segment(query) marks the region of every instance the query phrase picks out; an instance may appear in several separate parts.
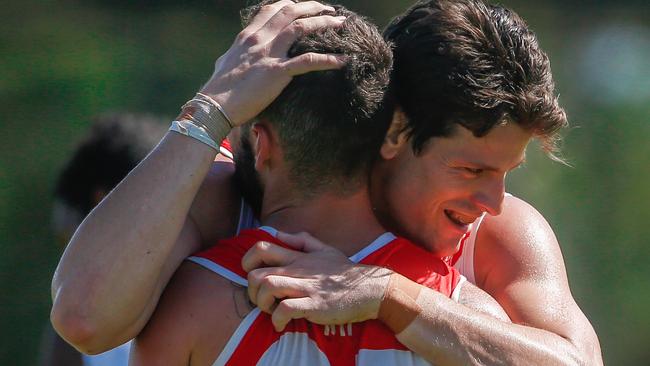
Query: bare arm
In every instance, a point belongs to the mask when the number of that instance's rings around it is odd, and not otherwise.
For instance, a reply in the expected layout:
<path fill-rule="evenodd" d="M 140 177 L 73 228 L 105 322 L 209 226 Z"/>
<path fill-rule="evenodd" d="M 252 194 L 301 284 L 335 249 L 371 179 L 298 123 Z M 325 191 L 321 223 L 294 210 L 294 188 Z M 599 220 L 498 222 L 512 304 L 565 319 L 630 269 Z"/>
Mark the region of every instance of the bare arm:
<path fill-rule="evenodd" d="M 558 364 L 574 364 L 601 365 L 603 361 L 598 338 L 589 321 L 577 305 L 571 293 L 559 244 L 552 230 L 544 218 L 531 206 L 516 197 L 506 197 L 502 214 L 495 217 L 488 217 L 481 228 L 477 240 L 475 255 L 475 270 L 478 285 L 496 299 L 504 308 L 514 323 L 524 325 L 525 329 L 536 328 L 544 331 L 530 334 L 530 341 L 537 341 L 541 352 L 548 353 L 547 363 L 555 359 L 552 355 L 564 355 L 563 359 L 557 358 Z M 493 259 L 497 257 L 501 260 L 497 267 Z"/>
<path fill-rule="evenodd" d="M 411 350 L 437 365 L 535 365 L 597 365 L 602 363 L 597 337 L 588 321 L 574 302 L 570 294 L 558 245 L 547 225 L 534 226 L 542 216 L 528 222 L 530 227 L 546 228 L 535 235 L 511 224 L 504 230 L 513 230 L 523 236 L 510 237 L 517 248 L 527 245 L 535 257 L 517 256 L 509 258 L 504 251 L 493 248 L 482 248 L 497 256 L 486 260 L 495 265 L 486 272 L 493 277 L 480 285 L 491 291 L 496 299 L 474 286 L 464 285 L 460 305 L 437 292 L 423 287 L 417 300 L 421 312 L 409 326 L 397 335 L 398 339 Z M 274 314 L 273 318 L 289 319 L 299 317 L 318 322 L 329 323 L 364 320 L 376 317 L 383 291 L 377 291 L 377 281 L 384 281 L 366 266 L 353 265 L 336 260 L 318 260 L 332 257 L 332 249 L 305 235 L 295 236 L 298 249 L 315 248 L 309 254 L 281 251 L 269 246 L 256 247 L 244 258 L 244 267 L 250 269 L 262 265 L 283 266 L 258 269 L 249 272 L 249 290 L 251 299 L 267 312 L 282 310 L 281 317 Z M 312 300 L 306 309 L 288 308 L 280 303 L 273 311 L 273 296 L 280 301 L 284 296 L 283 282 L 290 282 L 293 289 L 298 288 Z M 523 212 L 507 212 L 521 220 L 532 219 Z M 292 277 L 291 281 L 269 280 L 268 275 Z M 502 240 L 513 234 L 502 231 L 492 233 Z M 354 307 L 350 309 L 341 306 L 343 298 Z M 529 275 L 522 277 L 513 273 L 513 268 Z M 498 228 L 492 224 L 487 224 L 488 233 Z M 506 282 L 490 282 L 499 279 Z M 408 300 L 402 306 L 410 306 Z"/>
<path fill-rule="evenodd" d="M 56 331 L 83 353 L 100 353 L 137 335 L 151 314 L 166 283 L 183 258 L 204 244 L 232 229 L 233 223 L 227 208 L 230 191 L 212 190 L 195 199 L 215 157 L 216 151 L 193 139 L 170 132 L 152 152 L 91 213 L 77 230 L 59 263 L 52 282 L 53 305 L 51 319 Z M 285 53 L 299 34 L 326 27 L 341 25 L 342 19 L 330 16 L 313 16 L 332 9 L 316 3 L 295 4 L 288 0 L 283 0 L 264 8 L 238 36 L 230 49 L 216 62 L 214 74 L 202 90 L 222 105 L 236 125 L 243 123 L 263 110 L 298 73 L 342 67 L 343 61 L 332 55 L 306 54 L 289 59 Z M 206 206 L 220 204 L 224 210 L 205 213 Z"/>
<path fill-rule="evenodd" d="M 136 339 L 133 345 L 129 365 L 162 365 L 166 366 L 181 365 L 211 365 L 217 357 L 241 321 L 239 312 L 251 309 L 238 309 L 233 299 L 244 298 L 246 289 L 237 286 L 224 278 L 212 273 L 193 263 L 184 262 L 172 279 L 149 322 Z"/>
<path fill-rule="evenodd" d="M 440 364 L 485 365 L 531 365 L 535 364 L 554 365 L 602 365 L 601 353 L 597 337 L 589 322 L 575 302 L 570 292 L 563 261 L 558 244 L 552 231 L 541 215 L 525 202 L 513 197 L 507 197 L 502 215 L 487 218 L 480 229 L 475 252 L 475 269 L 478 285 L 496 299 L 512 320 L 513 324 L 503 322 L 449 302 L 438 294 L 428 291 L 417 301 L 422 303 L 423 312 L 411 325 L 398 335 L 398 339 L 413 350 L 421 354 L 428 353 L 430 361 L 436 361 Z"/>
<path fill-rule="evenodd" d="M 83 352 L 98 353 L 118 345 L 131 338 L 144 326 L 165 284 L 183 258 L 199 248 L 200 240 L 196 227 L 187 215 L 192 201 L 209 169 L 215 154 L 213 149 L 179 134 L 168 133 L 150 155 L 142 162 L 99 204 L 83 222 L 66 248 L 53 279 L 53 296 L 52 323 L 59 333 Z"/>

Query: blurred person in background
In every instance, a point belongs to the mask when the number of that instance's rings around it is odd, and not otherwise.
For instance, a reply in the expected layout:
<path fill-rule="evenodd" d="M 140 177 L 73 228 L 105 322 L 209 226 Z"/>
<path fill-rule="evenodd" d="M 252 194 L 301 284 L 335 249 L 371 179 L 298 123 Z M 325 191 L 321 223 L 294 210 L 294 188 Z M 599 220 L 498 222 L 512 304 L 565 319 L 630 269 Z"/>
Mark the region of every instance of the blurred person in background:
<path fill-rule="evenodd" d="M 88 213 L 149 153 L 164 134 L 165 128 L 162 120 L 151 116 L 122 113 L 108 113 L 96 118 L 89 132 L 76 148 L 58 177 L 54 193 L 53 226 L 58 244 L 64 249 L 77 227 Z M 41 366 L 114 366 L 127 365 L 131 341 L 120 346 L 96 356 L 90 356 L 82 354 L 60 337 L 52 328 L 49 321 L 43 335 L 41 350 Z"/>
<path fill-rule="evenodd" d="M 460 305 L 448 307 L 433 294 L 422 289 L 421 314 L 397 337 L 405 346 L 428 359 L 454 360 L 461 364 L 602 364 L 597 336 L 571 295 L 558 242 L 545 219 L 532 207 L 516 197 L 505 195 L 505 175 L 523 161 L 523 152 L 531 138 L 539 137 L 552 157 L 557 130 L 567 123 L 563 110 L 557 103 L 549 63 L 534 34 L 518 16 L 507 9 L 471 0 L 422 1 L 390 24 L 384 36 L 395 43 L 394 87 L 399 105 L 373 174 L 373 200 L 382 223 L 450 261 L 499 302 L 515 324 L 498 321 Z M 250 216 L 232 179 L 234 167 L 224 159 L 213 164 L 216 148 L 209 149 L 201 140 L 168 133 L 151 155 L 116 189 L 80 227 L 62 259 L 53 280 L 53 324 L 70 341 L 87 352 L 96 353 L 134 337 L 147 322 L 169 278 L 187 255 L 237 231 L 237 226 Z M 315 15 L 297 20 L 294 2 L 281 1 L 267 7 L 265 22 L 287 28 L 278 34 L 259 34 L 254 28 L 242 31 L 229 51 L 216 62 L 214 74 L 201 91 L 216 101 L 229 114 L 231 125 L 221 124 L 224 129 L 240 125 L 260 113 L 297 74 L 341 66 L 346 63 L 332 54 L 290 58 L 273 45 L 293 41 L 296 35 L 332 24 Z M 310 309 L 294 309 L 293 316 L 311 318 L 345 303 L 341 299 L 363 298 L 365 285 L 347 289 L 343 280 L 321 292 L 331 277 L 317 275 L 337 272 L 324 261 L 310 268 L 301 267 L 302 259 L 322 254 L 313 252 L 274 262 L 286 266 L 273 275 L 291 277 L 300 287 L 300 293 L 312 300 Z M 307 271 L 315 276 L 304 282 L 294 274 Z M 111 278 L 91 275 L 112 267 Z M 76 295 L 89 291 L 96 295 L 90 300 Z M 93 260 L 97 251 L 103 252 L 105 261 Z M 117 237 L 119 247 L 105 250 Z M 138 225 L 132 225 L 128 217 L 138 217 Z M 265 287 L 267 295 L 279 289 Z M 268 253 L 253 253 L 263 259 Z"/>

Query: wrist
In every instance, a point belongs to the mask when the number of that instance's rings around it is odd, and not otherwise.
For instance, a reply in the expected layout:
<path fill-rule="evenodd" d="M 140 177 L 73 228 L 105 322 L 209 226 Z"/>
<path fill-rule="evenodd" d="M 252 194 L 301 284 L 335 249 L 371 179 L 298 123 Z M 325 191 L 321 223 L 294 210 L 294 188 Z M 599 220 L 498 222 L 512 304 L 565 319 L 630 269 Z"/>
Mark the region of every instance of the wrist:
<path fill-rule="evenodd" d="M 365 280 L 356 287 L 362 288 L 365 293 L 365 304 L 362 308 L 366 310 L 362 313 L 362 317 L 356 321 L 363 321 L 373 319 L 378 319 L 382 300 L 384 299 L 385 294 L 391 275 L 395 273 L 392 270 L 382 267 L 363 265 L 365 274 L 364 273 Z"/>
<path fill-rule="evenodd" d="M 212 80 L 212 79 L 202 87 L 197 94 L 202 94 L 208 97 L 218 105 L 220 106 L 220 110 L 226 115 L 228 120 L 232 127 L 239 126 L 246 121 L 241 121 L 237 112 L 237 107 L 233 105 L 233 91 L 218 87 L 220 79 Z"/>
<path fill-rule="evenodd" d="M 417 299 L 421 289 L 420 285 L 397 273 L 392 273 L 389 278 L 383 297 L 380 304 L 377 319 L 381 321 L 396 334 L 401 332 L 423 311 L 417 303 Z"/>
<path fill-rule="evenodd" d="M 199 92 L 195 97 L 183 105 L 181 112 L 170 128 L 173 131 L 196 139 L 218 151 L 221 143 L 232 129 L 232 124 L 220 104 L 211 97 Z"/>

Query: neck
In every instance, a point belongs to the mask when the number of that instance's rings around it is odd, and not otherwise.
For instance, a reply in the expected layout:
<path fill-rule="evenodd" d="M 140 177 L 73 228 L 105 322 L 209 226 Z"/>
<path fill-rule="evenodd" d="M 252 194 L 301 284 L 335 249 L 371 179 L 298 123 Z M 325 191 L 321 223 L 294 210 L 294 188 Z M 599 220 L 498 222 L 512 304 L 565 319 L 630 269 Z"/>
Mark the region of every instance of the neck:
<path fill-rule="evenodd" d="M 275 195 L 265 192 L 262 207 L 261 219 L 262 223 L 288 233 L 307 232 L 319 240 L 340 250 L 348 256 L 351 256 L 372 242 L 385 231 L 378 222 L 372 211 L 367 190 L 363 189 L 358 192 L 343 197 L 330 193 L 325 193 L 306 201 L 288 199 L 285 194 Z"/>

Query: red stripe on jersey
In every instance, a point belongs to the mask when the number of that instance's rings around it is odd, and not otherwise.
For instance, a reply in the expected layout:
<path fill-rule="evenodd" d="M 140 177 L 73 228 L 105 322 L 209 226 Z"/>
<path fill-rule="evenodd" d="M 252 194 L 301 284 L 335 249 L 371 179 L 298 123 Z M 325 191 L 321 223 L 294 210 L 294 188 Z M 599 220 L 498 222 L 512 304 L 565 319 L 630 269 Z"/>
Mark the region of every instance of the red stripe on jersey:
<path fill-rule="evenodd" d="M 241 261 L 248 250 L 252 248 L 254 244 L 260 241 L 271 242 L 286 248 L 293 249 L 280 241 L 270 234 L 262 230 L 256 229 L 247 229 L 241 231 L 237 237 L 221 240 L 214 246 L 193 256 L 207 259 L 220 266 L 221 266 L 245 279 L 247 278 L 247 272 L 242 268 Z"/>
<path fill-rule="evenodd" d="M 327 358 L 327 363 L 333 366 L 354 366 L 361 350 L 388 351 L 408 351 L 395 337 L 391 331 L 378 320 L 373 320 L 346 325 L 324 326 L 311 323 L 303 319 L 292 320 L 282 332 L 275 332 L 269 314 L 260 313 L 243 336 L 228 359 L 226 365 L 254 365 L 264 358 L 264 362 L 285 362 L 287 357 L 294 357 L 295 364 L 302 365 L 314 356 L 314 352 Z M 359 263 L 387 267 L 417 282 L 440 292 L 449 297 L 460 280 L 460 274 L 439 258 L 404 239 L 396 238 L 363 258 Z M 215 246 L 203 252 L 197 253 L 195 257 L 203 258 L 245 279 L 247 274 L 241 266 L 241 261 L 246 252 L 258 241 L 266 241 L 290 248 L 264 230 L 255 230 L 243 230 L 238 237 L 218 242 Z M 411 356 L 419 359 L 418 355 Z"/>
<path fill-rule="evenodd" d="M 231 153 L 232 153 L 232 148 L 229 140 L 227 139 L 229 138 L 225 138 L 222 142 L 220 146 L 221 147 L 225 149 Z"/>

